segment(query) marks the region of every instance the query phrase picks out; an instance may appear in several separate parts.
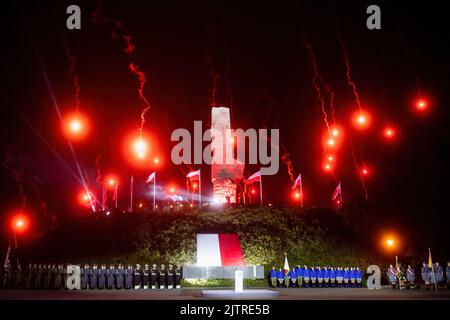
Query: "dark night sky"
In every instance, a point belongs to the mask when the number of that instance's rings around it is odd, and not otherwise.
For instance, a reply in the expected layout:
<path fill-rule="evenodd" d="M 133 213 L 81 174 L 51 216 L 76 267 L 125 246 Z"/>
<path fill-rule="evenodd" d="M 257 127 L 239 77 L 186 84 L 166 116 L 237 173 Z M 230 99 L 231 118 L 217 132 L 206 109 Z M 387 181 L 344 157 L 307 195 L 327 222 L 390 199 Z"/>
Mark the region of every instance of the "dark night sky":
<path fill-rule="evenodd" d="M 179 127 L 192 129 L 194 120 L 210 121 L 208 98 L 211 82 L 205 52 L 210 35 L 210 50 L 216 67 L 230 82 L 233 97 L 232 116 L 233 126 L 243 128 L 279 128 L 283 145 L 289 150 L 296 174 L 303 172 L 306 205 L 326 207 L 331 205 L 330 197 L 336 185 L 332 177 L 322 172 L 320 134 L 323 128 L 322 116 L 311 84 L 312 70 L 303 42 L 305 35 L 314 47 L 321 75 L 336 89 L 336 121 L 346 128 L 346 141 L 338 155 L 340 161 L 336 174 L 342 182 L 345 202 L 361 196 L 361 187 L 351 156 L 350 135 L 357 150 L 361 150 L 367 164 L 373 168 L 373 174 L 367 181 L 370 201 L 375 204 L 382 225 L 391 226 L 408 221 L 411 232 L 444 236 L 448 222 L 448 145 L 449 139 L 448 112 L 450 67 L 447 18 L 441 4 L 414 4 L 408 1 L 375 2 L 382 8 L 382 30 L 372 31 L 365 28 L 367 1 L 337 1 L 336 6 L 343 38 L 348 47 L 353 77 L 358 87 L 362 102 L 373 114 L 375 120 L 370 131 L 362 134 L 353 131 L 348 118 L 356 106 L 351 91 L 346 82 L 342 51 L 337 40 L 335 21 L 330 1 L 307 1 L 266 4 L 262 2 L 211 4 L 153 3 L 149 1 L 103 1 L 104 10 L 124 23 L 126 33 L 132 35 L 136 50 L 132 59 L 149 76 L 145 92 L 152 105 L 146 127 L 156 138 L 164 164 L 158 172 L 159 182 L 172 182 L 185 187 L 182 171 L 170 164 L 170 132 Z M 60 133 L 58 119 L 37 61 L 37 53 L 43 62 L 62 113 L 72 110 L 74 103 L 74 88 L 67 74 L 68 64 L 63 41 L 65 35 L 77 62 L 76 67 L 81 89 L 81 108 L 91 116 L 95 127 L 88 142 L 76 145 L 76 151 L 91 180 L 95 182 L 95 158 L 101 153 L 104 168 L 124 175 L 133 173 L 142 180 L 151 170 L 132 170 L 118 151 L 124 134 L 138 125 L 141 104 L 137 93 L 138 81 L 127 69 L 129 58 L 123 51 L 123 43 L 113 40 L 108 26 L 91 22 L 90 15 L 95 10 L 95 2 L 85 1 L 30 1 L 22 4 L 10 4 L 2 8 L 1 111 L 1 153 L 5 163 L 21 171 L 30 208 L 42 223 L 42 229 L 51 222 L 53 213 L 60 222 L 79 211 L 74 200 L 79 188 L 74 178 L 18 115 L 23 115 L 49 143 L 75 172 L 75 167 L 66 143 Z M 279 175 L 264 179 L 265 200 L 278 203 L 290 201 L 290 183 L 286 169 L 281 163 Z M 402 48 L 402 43 L 420 80 L 422 91 L 432 99 L 431 113 L 418 117 L 411 109 L 411 101 L 416 95 L 416 87 Z M 0 208 L 3 216 L 21 200 L 12 174 L 2 167 Z M 83 12 L 81 32 L 65 30 L 65 6 L 78 2 Z M 388 145 L 380 137 L 380 130 L 385 122 L 395 123 L 399 131 L 397 143 Z M 203 166 L 205 195 L 211 192 L 208 166 Z M 246 168 L 246 175 L 253 173 L 258 167 Z M 214 31 L 208 33 L 208 22 Z"/>

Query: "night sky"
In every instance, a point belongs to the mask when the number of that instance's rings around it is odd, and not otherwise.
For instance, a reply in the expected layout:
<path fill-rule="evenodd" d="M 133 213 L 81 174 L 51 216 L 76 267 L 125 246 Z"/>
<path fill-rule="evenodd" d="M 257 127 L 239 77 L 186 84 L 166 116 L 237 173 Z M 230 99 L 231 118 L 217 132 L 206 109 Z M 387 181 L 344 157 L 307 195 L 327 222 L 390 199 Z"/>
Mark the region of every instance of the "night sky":
<path fill-rule="evenodd" d="M 145 127 L 155 141 L 156 152 L 163 162 L 157 168 L 158 182 L 175 184 L 184 189 L 186 167 L 176 167 L 170 163 L 170 133 L 177 128 L 193 129 L 193 120 L 204 120 L 204 128 L 211 124 L 209 99 L 212 82 L 206 56 L 208 48 L 216 71 L 222 76 L 218 88 L 219 102 L 229 106 L 228 83 L 232 94 L 232 126 L 236 128 L 280 128 L 281 143 L 290 155 L 296 176 L 302 172 L 306 206 L 329 207 L 336 183 L 332 176 L 323 172 L 321 136 L 324 126 L 319 104 L 312 86 L 312 68 L 304 42 L 309 41 L 314 49 L 320 74 L 335 90 L 336 121 L 345 128 L 345 141 L 337 155 L 339 159 L 335 175 L 341 181 L 345 205 L 362 197 L 362 188 L 352 157 L 352 145 L 358 161 L 364 161 L 372 170 L 366 181 L 370 204 L 374 207 L 381 226 L 397 228 L 404 224 L 408 237 L 430 237 L 430 244 L 445 240 L 449 219 L 448 215 L 449 79 L 450 64 L 448 40 L 449 29 L 445 10 L 438 4 L 417 4 L 407 1 L 372 2 L 362 1 L 296 1 L 281 3 L 248 2 L 245 6 L 238 2 L 211 3 L 134 1 L 103 1 L 104 13 L 122 21 L 124 33 L 131 36 L 136 48 L 132 59 L 148 77 L 144 91 L 152 106 Z M 100 167 L 103 173 L 115 172 L 123 179 L 120 201 L 126 206 L 129 176 L 133 173 L 136 179 L 136 198 L 143 197 L 145 177 L 156 168 L 134 168 L 128 164 L 121 150 L 124 135 L 137 128 L 142 105 L 138 95 L 138 80 L 128 69 L 130 58 L 123 50 L 125 46 L 122 41 L 113 39 L 109 25 L 91 21 L 91 14 L 99 7 L 95 1 L 30 1 L 3 5 L 1 21 L 2 40 L 0 100 L 1 104 L 1 178 L 0 213 L 5 219 L 11 209 L 21 203 L 20 190 L 12 172 L 17 174 L 24 188 L 28 208 L 39 225 L 39 233 L 82 213 L 75 199 L 81 188 L 70 172 L 48 147 L 52 148 L 75 174 L 76 167 L 65 139 L 39 64 L 40 59 L 48 77 L 58 104 L 63 114 L 74 109 L 74 86 L 69 76 L 65 40 L 76 59 L 75 71 L 79 78 L 81 108 L 91 119 L 93 129 L 88 140 L 73 145 L 80 163 L 86 170 L 90 183 L 96 185 L 96 159 L 101 155 Z M 353 129 L 350 119 L 357 106 L 346 80 L 342 49 L 337 40 L 335 6 L 343 39 L 348 48 L 352 74 L 363 105 L 373 116 L 372 128 L 362 133 Z M 289 176 L 282 162 L 277 176 L 263 177 L 265 202 L 292 203 Z M 79 4 L 82 10 L 82 30 L 68 31 L 65 26 L 65 8 L 71 4 Z M 382 30 L 366 29 L 366 7 L 377 3 L 382 9 Z M 422 92 L 431 102 L 429 113 L 419 115 L 413 109 L 413 102 L 418 95 L 415 79 L 411 71 L 417 74 Z M 398 132 L 395 142 L 387 144 L 380 132 L 386 123 L 393 123 Z M 205 164 L 202 168 L 204 195 L 211 195 L 210 170 Z M 245 176 L 258 170 L 258 166 L 246 166 Z"/>

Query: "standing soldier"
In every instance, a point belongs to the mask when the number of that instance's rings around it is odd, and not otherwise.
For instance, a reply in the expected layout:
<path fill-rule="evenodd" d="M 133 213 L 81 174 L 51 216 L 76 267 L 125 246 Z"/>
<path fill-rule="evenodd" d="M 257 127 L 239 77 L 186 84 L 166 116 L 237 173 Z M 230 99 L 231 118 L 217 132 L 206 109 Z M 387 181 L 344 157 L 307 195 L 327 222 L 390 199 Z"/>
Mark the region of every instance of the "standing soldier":
<path fill-rule="evenodd" d="M 350 271 L 348 267 L 345 267 L 344 270 L 343 274 L 344 282 L 344 287 L 348 288 L 349 287 L 350 277 Z"/>
<path fill-rule="evenodd" d="M 283 285 L 284 277 L 284 274 L 281 268 L 280 267 L 277 273 L 278 285 L 280 287 L 284 286 Z"/>
<path fill-rule="evenodd" d="M 98 289 L 104 289 L 106 284 L 106 265 L 104 264 L 102 264 L 100 269 L 98 271 Z"/>
<path fill-rule="evenodd" d="M 297 285 L 297 277 L 296 270 L 294 267 L 288 274 L 289 277 L 291 281 L 291 285 L 292 287 L 296 287 Z"/>
<path fill-rule="evenodd" d="M 148 289 L 149 279 L 150 270 L 149 269 L 149 265 L 145 263 L 144 268 L 142 275 L 142 285 L 144 290 Z"/>
<path fill-rule="evenodd" d="M 118 268 L 114 270 L 114 272 L 116 287 L 118 289 L 122 289 L 124 286 L 124 279 L 125 271 L 122 264 L 119 263 Z"/>
<path fill-rule="evenodd" d="M 60 285 L 60 278 L 59 274 L 61 265 L 59 263 L 58 266 L 59 267 L 52 269 L 52 283 L 51 285 L 52 289 L 59 289 Z"/>
<path fill-rule="evenodd" d="M 447 288 L 449 288 L 450 286 L 450 262 L 447 262 L 446 272 L 447 282 Z"/>
<path fill-rule="evenodd" d="M 44 270 L 43 277 L 44 275 L 44 289 L 50 289 L 51 277 L 51 264 L 46 264 Z"/>
<path fill-rule="evenodd" d="M 273 266 L 271 270 L 269 272 L 269 278 L 271 283 L 271 287 L 277 287 L 277 272 L 274 266 Z"/>
<path fill-rule="evenodd" d="M 408 288 L 414 288 L 415 274 L 414 269 L 409 265 L 408 265 L 406 273 L 406 277 L 408 282 Z"/>
<path fill-rule="evenodd" d="M 303 269 L 303 277 L 304 287 L 308 288 L 309 287 L 310 275 L 310 271 L 306 265 L 305 265 Z"/>
<path fill-rule="evenodd" d="M 16 269 L 14 273 L 14 284 L 15 288 L 20 289 L 23 287 L 23 273 L 22 268 L 20 264 L 21 263 L 17 263 L 17 265 Z"/>
<path fill-rule="evenodd" d="M 5 271 L 3 266 L 1 264 L 0 267 L 0 289 L 4 289 L 4 281 Z"/>
<path fill-rule="evenodd" d="M 180 289 L 181 288 L 182 270 L 180 266 L 178 265 L 176 265 L 175 272 L 175 287 L 176 289 Z"/>
<path fill-rule="evenodd" d="M 97 264 L 94 264 L 92 268 L 89 273 L 89 285 L 91 290 L 94 289 L 98 288 L 97 287 L 98 271 Z"/>
<path fill-rule="evenodd" d="M 354 288 L 356 287 L 356 269 L 353 267 L 351 267 L 350 270 L 350 279 L 351 287 Z"/>
<path fill-rule="evenodd" d="M 336 273 L 336 277 L 337 285 L 340 289 L 342 286 L 344 273 L 342 267 L 338 267 Z"/>
<path fill-rule="evenodd" d="M 85 290 L 88 288 L 89 280 L 89 273 L 90 271 L 88 263 L 87 265 L 86 263 L 82 269 L 81 267 L 81 289 Z"/>
<path fill-rule="evenodd" d="M 324 275 L 323 274 L 324 283 L 324 287 L 329 287 L 329 283 L 330 269 L 329 267 L 324 267 L 323 271 Z"/>
<path fill-rule="evenodd" d="M 114 265 L 111 264 L 108 269 L 107 268 L 105 273 L 106 281 L 106 288 L 110 290 L 114 288 L 114 274 L 115 270 Z"/>
<path fill-rule="evenodd" d="M 287 270 L 283 270 L 284 276 L 284 284 L 286 288 L 289 288 L 290 281 L 290 277 L 289 275 L 290 271 L 288 268 Z"/>
<path fill-rule="evenodd" d="M 174 274 L 173 265 L 169 264 L 169 266 L 167 272 L 167 277 L 166 275 L 167 281 L 166 280 L 167 285 L 168 290 L 169 289 L 173 289 L 174 281 Z"/>
<path fill-rule="evenodd" d="M 24 274 L 25 278 L 25 289 L 31 289 L 32 281 L 32 274 L 33 270 L 32 265 L 30 262 L 25 270 Z"/>
<path fill-rule="evenodd" d="M 395 269 L 392 264 L 391 264 L 388 269 L 387 274 L 389 281 L 391 284 L 393 289 L 397 288 L 396 287 L 396 278 L 397 280 L 396 273 L 397 273 Z"/>
<path fill-rule="evenodd" d="M 311 287 L 316 287 L 316 283 L 317 277 L 318 276 L 317 269 L 315 268 L 311 268 L 310 275 L 311 283 Z"/>
<path fill-rule="evenodd" d="M 441 266 L 440 266 L 438 262 L 436 262 L 435 265 L 435 272 L 436 282 L 438 286 L 443 280 L 443 270 Z"/>
<path fill-rule="evenodd" d="M 165 287 L 165 268 L 164 264 L 162 264 L 159 271 L 159 289 L 164 289 Z"/>
<path fill-rule="evenodd" d="M 297 283 L 299 288 L 301 288 L 303 285 L 304 271 L 305 270 L 301 268 L 299 264 L 298 266 L 297 264 L 296 269 Z"/>
<path fill-rule="evenodd" d="M 129 264 L 128 263 L 127 268 L 124 273 L 125 283 L 125 289 L 130 289 L 132 288 L 133 280 L 133 269 L 131 265 Z"/>
<path fill-rule="evenodd" d="M 336 271 L 334 267 L 331 267 L 329 271 L 330 283 L 331 287 L 335 287 L 336 285 Z"/>
<path fill-rule="evenodd" d="M 142 277 L 142 273 L 140 264 L 136 264 L 136 267 L 133 274 L 133 286 L 135 290 L 137 290 L 141 288 Z"/>
<path fill-rule="evenodd" d="M 429 288 L 430 282 L 430 272 L 429 268 L 424 261 L 423 264 L 421 268 L 421 273 L 422 279 L 424 282 L 426 287 Z"/>
<path fill-rule="evenodd" d="M 43 269 L 41 264 L 38 265 L 38 266 L 34 268 L 34 283 L 33 288 L 38 290 L 41 289 L 41 280 L 43 272 Z"/>
<path fill-rule="evenodd" d="M 362 272 L 359 268 L 358 266 L 356 269 L 356 277 L 357 287 L 362 288 L 362 280 L 363 276 Z"/>
<path fill-rule="evenodd" d="M 157 268 L 156 264 L 153 264 L 151 270 L 150 275 L 150 279 L 151 289 L 156 289 L 158 275 Z"/>

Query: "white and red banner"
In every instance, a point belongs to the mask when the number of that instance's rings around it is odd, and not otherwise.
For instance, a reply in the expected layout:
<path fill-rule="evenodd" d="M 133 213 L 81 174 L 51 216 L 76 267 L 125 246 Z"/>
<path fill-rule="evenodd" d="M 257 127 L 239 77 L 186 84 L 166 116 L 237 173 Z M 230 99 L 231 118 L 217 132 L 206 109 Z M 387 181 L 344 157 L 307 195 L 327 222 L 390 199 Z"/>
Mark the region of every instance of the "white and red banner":
<path fill-rule="evenodd" d="M 148 176 L 148 177 L 146 181 L 147 184 L 153 181 L 155 178 L 156 173 L 154 172 L 152 173 Z"/>
<path fill-rule="evenodd" d="M 244 266 L 244 260 L 241 246 L 238 234 L 197 234 L 197 266 Z"/>
<path fill-rule="evenodd" d="M 186 175 L 186 178 L 190 178 L 198 176 L 200 176 L 200 168 L 199 170 L 190 172 Z"/>
<path fill-rule="evenodd" d="M 298 187 L 302 188 L 302 178 L 300 173 L 299 175 L 294 182 L 293 187 L 292 185 L 292 190 L 294 190 Z"/>
<path fill-rule="evenodd" d="M 332 196 L 332 200 L 341 200 L 341 184 L 340 181 L 336 188 Z"/>
<path fill-rule="evenodd" d="M 261 179 L 261 172 L 260 170 L 258 171 L 249 177 L 246 181 L 247 184 L 250 184 L 255 182 L 259 182 Z"/>

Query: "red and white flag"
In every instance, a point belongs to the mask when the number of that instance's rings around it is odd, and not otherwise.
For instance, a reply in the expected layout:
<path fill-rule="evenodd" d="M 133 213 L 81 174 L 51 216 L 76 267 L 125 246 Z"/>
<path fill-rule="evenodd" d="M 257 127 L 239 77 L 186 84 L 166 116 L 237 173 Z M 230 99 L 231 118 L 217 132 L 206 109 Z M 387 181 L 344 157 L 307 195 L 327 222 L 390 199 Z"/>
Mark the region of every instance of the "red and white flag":
<path fill-rule="evenodd" d="M 288 260 L 287 257 L 287 254 L 285 254 L 285 258 L 283 270 L 285 275 L 286 274 L 290 271 Z"/>
<path fill-rule="evenodd" d="M 190 172 L 186 175 L 186 178 L 190 178 L 198 176 L 200 176 L 200 168 L 199 170 Z"/>
<path fill-rule="evenodd" d="M 258 171 L 249 177 L 246 181 L 247 184 L 250 184 L 255 182 L 259 182 L 261 179 L 261 172 L 260 170 Z"/>
<path fill-rule="evenodd" d="M 292 190 L 294 190 L 298 187 L 300 187 L 301 189 L 302 185 L 302 178 L 300 173 L 299 175 L 294 182 L 293 187 L 292 185 Z"/>
<path fill-rule="evenodd" d="M 146 185 L 147 184 L 153 181 L 155 178 L 156 173 L 154 171 L 153 173 L 149 175 L 146 181 Z"/>
<path fill-rule="evenodd" d="M 244 259 L 239 237 L 237 234 L 197 234 L 197 266 L 244 266 Z"/>
<path fill-rule="evenodd" d="M 340 181 L 336 188 L 333 194 L 332 199 L 333 200 L 341 200 L 341 184 Z"/>

